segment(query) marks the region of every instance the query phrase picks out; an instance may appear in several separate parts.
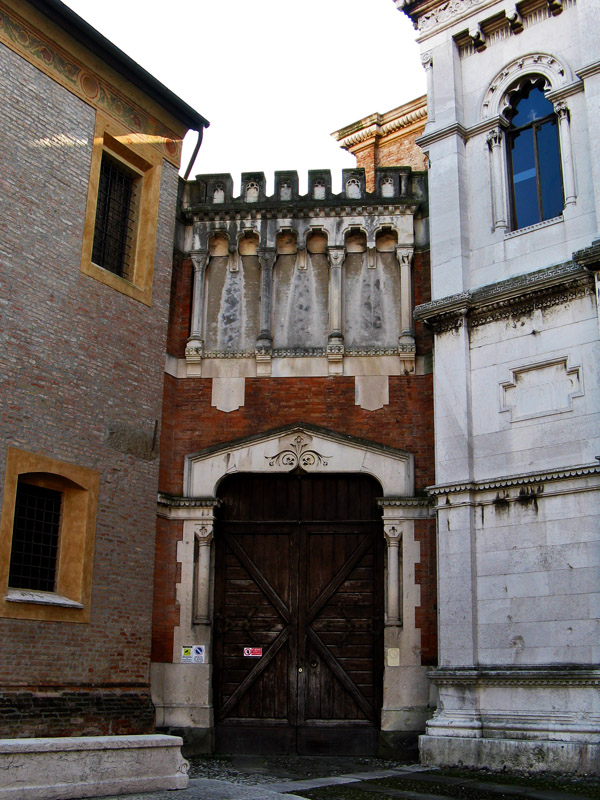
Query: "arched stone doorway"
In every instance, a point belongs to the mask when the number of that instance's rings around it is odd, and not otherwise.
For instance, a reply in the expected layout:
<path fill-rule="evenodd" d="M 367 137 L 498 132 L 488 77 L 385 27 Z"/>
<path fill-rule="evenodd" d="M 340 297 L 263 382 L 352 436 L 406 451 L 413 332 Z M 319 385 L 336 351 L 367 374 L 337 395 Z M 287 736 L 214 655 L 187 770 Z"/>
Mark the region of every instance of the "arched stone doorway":
<path fill-rule="evenodd" d="M 383 664 L 383 526 L 378 502 L 383 490 L 374 477 L 357 474 L 309 474 L 296 469 L 288 475 L 236 474 L 225 479 L 218 488 L 219 507 L 215 528 L 215 581 L 213 646 L 214 653 L 213 694 L 217 751 L 225 752 L 296 752 L 308 754 L 377 754 L 379 743 Z"/>
<path fill-rule="evenodd" d="M 371 735 L 377 730 L 386 752 L 398 751 L 404 740 L 413 741 L 430 714 L 427 666 L 421 663 L 420 631 L 416 624 L 415 611 L 420 604 L 420 588 L 414 573 L 420 558 L 420 547 L 415 535 L 415 525 L 429 517 L 429 501 L 414 496 L 413 458 L 410 453 L 308 425 L 283 428 L 192 454 L 186 458 L 183 497 L 159 497 L 158 517 L 183 526 L 177 549 L 177 584 L 178 622 L 172 630 L 172 663 L 158 662 L 152 663 L 152 689 L 159 728 L 178 733 L 204 750 L 215 749 L 215 731 L 220 723 L 215 713 L 213 672 L 217 669 L 215 647 L 219 647 L 219 612 L 215 570 L 221 544 L 220 509 L 230 476 L 253 475 L 274 487 L 297 471 L 316 478 L 322 487 L 324 478 L 372 481 L 377 487 L 378 519 L 359 520 L 377 526 L 379 539 L 383 539 L 383 568 L 379 572 L 379 588 L 383 596 L 383 633 L 378 635 L 373 671 L 384 677 L 374 680 L 373 709 L 378 706 L 370 721 Z M 184 654 L 193 645 L 202 648 L 202 663 L 189 662 Z M 321 501 L 326 514 L 332 515 L 331 493 Z M 325 724 L 343 729 L 339 718 Z M 222 712 L 224 702 L 217 699 L 217 715 Z M 305 669 L 305 663 L 289 661 L 296 668 Z M 320 592 L 328 585 L 324 573 Z M 350 545 L 343 553 L 352 556 Z"/>

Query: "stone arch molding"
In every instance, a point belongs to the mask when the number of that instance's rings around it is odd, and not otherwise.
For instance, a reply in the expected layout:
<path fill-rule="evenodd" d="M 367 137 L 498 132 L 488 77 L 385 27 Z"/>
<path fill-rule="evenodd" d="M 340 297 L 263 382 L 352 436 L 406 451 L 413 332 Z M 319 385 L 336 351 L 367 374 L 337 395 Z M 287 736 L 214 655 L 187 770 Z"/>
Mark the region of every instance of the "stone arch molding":
<path fill-rule="evenodd" d="M 309 425 L 299 425 L 275 430 L 260 436 L 229 443 L 217 449 L 206 450 L 186 457 L 185 474 L 185 495 L 191 498 L 215 498 L 219 483 L 227 476 L 238 472 L 272 474 L 289 472 L 298 468 L 311 472 L 328 473 L 363 473 L 375 477 L 381 484 L 384 497 L 411 497 L 414 492 L 414 470 L 412 454 L 395 448 L 386 447 Z"/>
<path fill-rule="evenodd" d="M 572 72 L 568 66 L 551 55 L 543 53 L 533 53 L 519 57 L 507 65 L 493 78 L 485 93 L 481 108 L 481 119 L 487 119 L 497 117 L 502 114 L 506 101 L 506 94 L 508 89 L 523 76 L 538 74 L 546 78 L 551 90 L 555 90 L 572 82 L 573 81 Z"/>

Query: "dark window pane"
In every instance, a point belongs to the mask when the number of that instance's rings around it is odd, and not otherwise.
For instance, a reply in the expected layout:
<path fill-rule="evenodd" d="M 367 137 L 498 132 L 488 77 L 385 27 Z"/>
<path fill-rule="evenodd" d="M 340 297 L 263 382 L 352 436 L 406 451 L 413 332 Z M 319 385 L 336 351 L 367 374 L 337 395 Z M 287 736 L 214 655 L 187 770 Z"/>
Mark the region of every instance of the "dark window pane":
<path fill-rule="evenodd" d="M 542 124 L 537 131 L 537 145 L 542 204 L 542 220 L 550 219 L 559 215 L 563 209 L 563 195 L 561 175 L 561 166 L 557 125 L 556 120 L 552 119 Z"/>
<path fill-rule="evenodd" d="M 554 109 L 552 104 L 545 96 L 543 91 L 539 88 L 531 88 L 528 92 L 524 91 L 523 96 L 516 106 L 516 112 L 512 118 L 512 125 L 517 128 L 527 125 L 538 119 L 542 119 L 554 113 Z"/>
<path fill-rule="evenodd" d="M 512 154 L 512 172 L 514 204 L 514 220 L 515 228 L 522 228 L 540 221 L 538 206 L 537 177 L 533 137 L 533 132 L 530 128 L 513 135 L 511 144 Z"/>
<path fill-rule="evenodd" d="M 37 486 L 19 482 L 17 490 L 9 576 L 9 587 L 14 588 L 48 591 L 54 591 L 57 560 L 62 496 L 61 492 Z"/>
<path fill-rule="evenodd" d="M 92 258 L 94 263 L 122 277 L 127 277 L 130 254 L 133 224 L 132 205 L 134 186 L 134 176 L 121 162 L 104 153 L 102 157 L 99 184 Z"/>

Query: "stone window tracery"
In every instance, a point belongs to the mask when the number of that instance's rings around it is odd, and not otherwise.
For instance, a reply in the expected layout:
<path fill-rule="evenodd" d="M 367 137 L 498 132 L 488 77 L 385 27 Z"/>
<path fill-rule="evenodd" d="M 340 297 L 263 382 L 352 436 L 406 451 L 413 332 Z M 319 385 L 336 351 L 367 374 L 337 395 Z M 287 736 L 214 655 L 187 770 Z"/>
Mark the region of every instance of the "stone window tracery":
<path fill-rule="evenodd" d="M 255 181 L 249 181 L 246 186 L 245 197 L 245 202 L 257 202 L 259 197 L 259 184 Z"/>
<path fill-rule="evenodd" d="M 348 198 L 359 199 L 361 196 L 361 189 L 359 180 L 355 178 L 350 178 L 346 184 L 346 195 Z"/>
<path fill-rule="evenodd" d="M 388 176 L 382 179 L 380 187 L 381 189 L 381 197 L 392 197 L 394 194 L 394 182 L 392 178 Z"/>
<path fill-rule="evenodd" d="M 225 199 L 225 195 L 224 186 L 220 184 L 217 184 L 214 189 L 213 194 L 213 204 L 219 204 L 224 203 Z"/>
<path fill-rule="evenodd" d="M 324 200 L 326 195 L 326 189 L 324 181 L 318 180 L 314 183 L 313 190 L 313 199 L 318 200 Z"/>
<path fill-rule="evenodd" d="M 280 200 L 285 201 L 291 200 L 292 189 L 291 182 L 287 181 L 283 181 L 280 186 Z"/>

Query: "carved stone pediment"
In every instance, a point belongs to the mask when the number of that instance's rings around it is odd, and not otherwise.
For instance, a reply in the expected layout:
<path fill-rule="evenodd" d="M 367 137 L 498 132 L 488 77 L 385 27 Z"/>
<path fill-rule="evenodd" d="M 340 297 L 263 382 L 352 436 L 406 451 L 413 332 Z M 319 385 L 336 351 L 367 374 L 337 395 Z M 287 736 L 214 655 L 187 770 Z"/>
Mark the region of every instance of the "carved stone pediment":
<path fill-rule="evenodd" d="M 373 476 L 380 482 L 385 496 L 409 496 L 413 494 L 413 455 L 407 452 L 347 436 L 342 436 L 328 430 L 308 425 L 299 425 L 272 431 L 258 437 L 252 437 L 228 443 L 216 449 L 212 448 L 186 457 L 186 469 L 185 492 L 187 497 L 200 497 L 215 496 L 219 482 L 226 476 L 237 472 L 256 473 L 277 473 L 293 471 L 299 469 L 309 472 L 354 473 L 365 473 Z"/>

